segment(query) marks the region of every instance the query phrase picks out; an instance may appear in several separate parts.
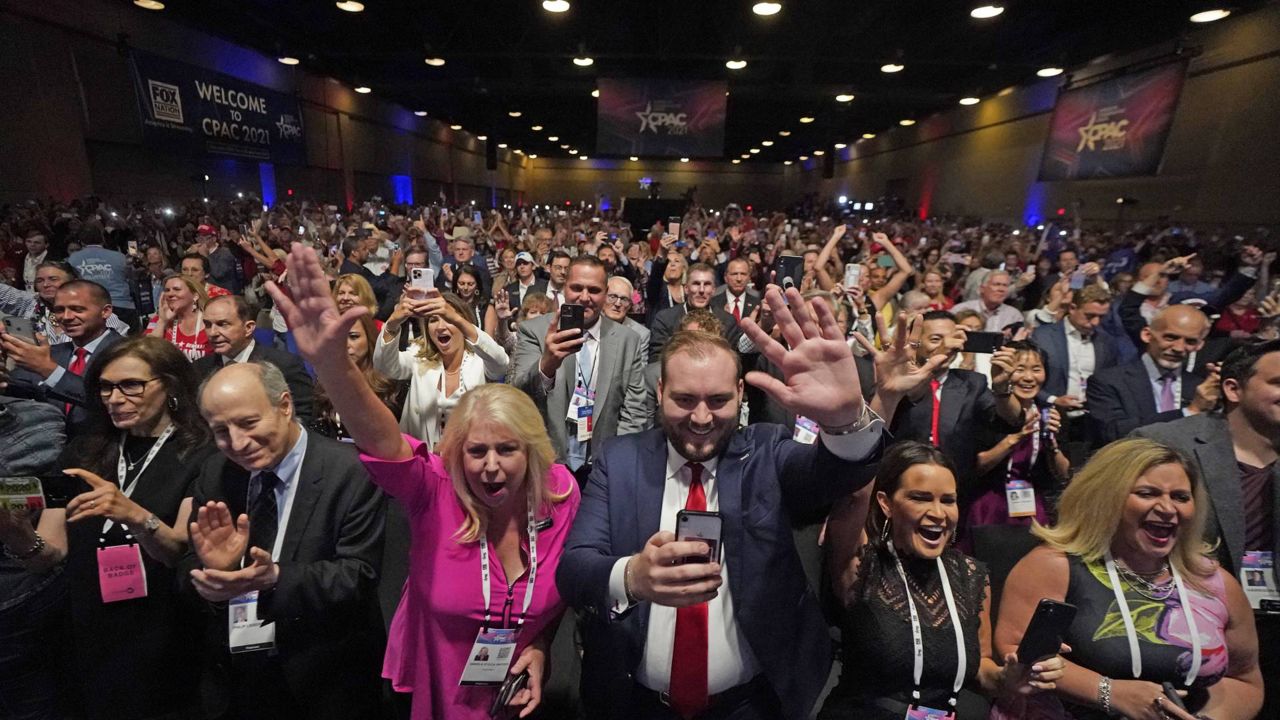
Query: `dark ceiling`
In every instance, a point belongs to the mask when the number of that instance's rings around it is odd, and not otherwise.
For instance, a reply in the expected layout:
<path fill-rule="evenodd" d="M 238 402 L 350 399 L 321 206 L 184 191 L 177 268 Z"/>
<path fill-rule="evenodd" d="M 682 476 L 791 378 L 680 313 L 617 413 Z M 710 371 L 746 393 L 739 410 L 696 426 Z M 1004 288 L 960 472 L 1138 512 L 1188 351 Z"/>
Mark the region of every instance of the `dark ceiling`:
<path fill-rule="evenodd" d="M 272 55 L 296 55 L 308 71 L 371 87 L 376 95 L 544 157 L 568 157 L 561 143 L 594 155 L 596 110 L 592 92 L 597 78 L 656 77 L 729 81 L 725 157 L 737 157 L 753 146 L 762 150 L 752 161 L 779 161 L 887 128 L 902 120 L 949 108 L 965 95 L 985 96 L 1006 86 L 1036 81 L 1035 70 L 1047 65 L 1070 67 L 1102 55 L 1136 49 L 1177 38 L 1192 27 L 1187 18 L 1206 5 L 1198 0 L 1005 0 L 1003 14 L 987 21 L 970 18 L 970 10 L 986 0 L 784 0 L 781 12 L 768 18 L 752 14 L 753 0 L 571 0 L 572 8 L 562 15 L 544 11 L 539 0 L 365 0 L 363 13 L 343 12 L 330 0 L 229 0 L 225 2 L 171 2 L 165 12 L 191 26 Z M 582 46 L 596 63 L 578 68 L 572 61 Z M 896 59 L 907 67 L 901 73 L 883 74 L 879 66 Z M 724 61 L 737 54 L 749 63 L 744 70 L 728 70 Z M 1236 13 L 1264 4 L 1259 0 L 1233 2 Z M 428 56 L 444 57 L 443 68 L 425 65 Z M 836 102 L 839 92 L 857 95 L 851 103 Z M 802 115 L 816 118 L 811 124 L 798 123 Z"/>

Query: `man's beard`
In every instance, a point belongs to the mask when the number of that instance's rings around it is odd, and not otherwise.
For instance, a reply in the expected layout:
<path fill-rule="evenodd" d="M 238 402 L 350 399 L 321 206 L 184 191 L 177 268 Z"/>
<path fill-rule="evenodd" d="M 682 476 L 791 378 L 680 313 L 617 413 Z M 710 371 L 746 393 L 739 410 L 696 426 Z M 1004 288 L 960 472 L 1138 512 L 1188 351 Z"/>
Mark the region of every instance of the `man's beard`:
<path fill-rule="evenodd" d="M 730 442 L 736 429 L 732 424 L 715 428 L 708 435 L 694 435 L 686 431 L 681 424 L 671 422 L 665 414 L 660 414 L 661 425 L 666 437 L 683 457 L 690 462 L 704 462 L 721 454 Z"/>

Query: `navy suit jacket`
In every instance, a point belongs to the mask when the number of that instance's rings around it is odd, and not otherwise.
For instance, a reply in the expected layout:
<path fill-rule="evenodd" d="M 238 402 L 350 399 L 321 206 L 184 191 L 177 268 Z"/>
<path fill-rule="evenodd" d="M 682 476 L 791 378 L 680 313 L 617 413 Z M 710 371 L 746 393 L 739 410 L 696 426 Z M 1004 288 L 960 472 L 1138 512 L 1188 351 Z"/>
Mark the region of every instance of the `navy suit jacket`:
<path fill-rule="evenodd" d="M 89 418 L 83 376 L 65 372 L 54 386 L 43 385 L 41 376 L 23 368 L 13 370 L 7 394 L 47 402 L 62 410 L 68 402 L 73 406 L 67 420 L 69 430 L 74 431 L 82 427 Z M 73 359 L 75 345 L 71 341 L 54 344 L 50 348 L 50 354 L 53 361 L 64 369 L 69 367 Z M 86 363 L 85 374 L 94 366 L 101 353 L 114 344 L 125 338 L 112 329 L 107 329 L 95 352 L 89 356 Z"/>
<path fill-rule="evenodd" d="M 946 382 L 942 385 L 938 424 L 941 448 L 956 466 L 957 478 L 963 499 L 975 489 L 976 467 L 980 431 L 994 423 L 1003 427 L 1005 423 L 996 412 L 997 400 L 988 387 L 986 377 L 973 371 L 952 368 L 948 372 Z M 918 401 L 903 397 L 893 420 L 892 432 L 895 440 L 913 440 L 929 444 L 932 427 L 933 405 L 932 397 L 927 391 Z"/>
<path fill-rule="evenodd" d="M 1038 399 L 1046 404 L 1049 396 L 1061 396 L 1067 393 L 1069 368 L 1070 364 L 1066 328 L 1067 319 L 1063 319 L 1055 323 L 1038 326 L 1033 332 L 1031 339 L 1042 351 L 1046 370 L 1046 380 L 1040 392 Z M 1092 338 L 1095 359 L 1094 372 L 1098 372 L 1116 364 L 1116 355 L 1110 337 L 1099 331 L 1095 331 Z"/>
<path fill-rule="evenodd" d="M 314 416 L 314 382 L 299 357 L 293 354 L 255 341 L 254 347 L 249 356 L 250 361 L 269 362 L 276 366 L 283 374 L 292 395 L 295 414 L 305 426 Z M 193 367 L 202 382 L 223 366 L 223 356 L 212 354 L 193 361 Z"/>
<path fill-rule="evenodd" d="M 788 718 L 807 718 L 827 681 L 832 658 L 832 643 L 815 594 L 806 579 L 792 536 L 792 516 L 808 515 L 872 481 L 886 435 L 880 427 L 867 431 L 868 458 L 855 463 L 838 458 L 821 444 L 805 445 L 791 441 L 789 432 L 781 425 L 761 424 L 736 431 L 719 460 L 716 476 L 719 510 L 724 519 L 722 539 L 737 623 Z M 643 657 L 650 605 L 641 602 L 615 618 L 609 600 L 609 578 L 616 561 L 639 552 L 658 529 L 666 478 L 667 440 L 661 429 L 612 438 L 598 454 L 557 572 L 557 588 L 568 603 L 579 610 L 584 649 L 581 692 L 590 717 L 627 718 L 636 684 L 633 676 Z"/>
<path fill-rule="evenodd" d="M 1156 423 L 1167 422 L 1184 417 L 1181 410 L 1158 412 L 1155 396 L 1150 378 L 1140 356 L 1137 360 L 1113 367 L 1093 375 L 1088 383 L 1086 408 L 1093 424 L 1095 441 L 1098 447 L 1124 437 L 1140 427 Z M 1186 407 L 1194 397 L 1196 388 L 1205 378 L 1183 370 L 1181 381 L 1181 407 Z"/>

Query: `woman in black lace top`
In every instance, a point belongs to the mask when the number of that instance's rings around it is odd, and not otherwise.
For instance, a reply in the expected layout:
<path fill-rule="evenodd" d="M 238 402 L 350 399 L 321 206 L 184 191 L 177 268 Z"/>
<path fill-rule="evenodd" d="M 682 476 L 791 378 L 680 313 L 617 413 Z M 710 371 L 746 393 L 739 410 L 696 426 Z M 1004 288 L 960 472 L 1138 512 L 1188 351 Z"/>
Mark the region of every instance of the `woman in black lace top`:
<path fill-rule="evenodd" d="M 1026 668 L 1015 663 L 1012 653 L 1001 667 L 991 656 L 990 591 L 985 566 L 948 546 L 959 519 L 955 475 L 948 459 L 934 446 L 904 441 L 886 451 L 873 489 L 862 491 L 831 513 L 827 531 L 834 587 L 843 607 L 843 666 L 840 682 L 819 717 L 901 720 L 914 708 L 919 713 L 909 717 L 932 717 L 927 710 L 956 713 L 957 720 L 985 718 L 990 696 L 1050 689 L 1061 674 L 1062 660 L 1059 656 Z M 913 647 L 921 645 L 919 664 Z M 857 521 L 866 512 L 865 528 Z"/>

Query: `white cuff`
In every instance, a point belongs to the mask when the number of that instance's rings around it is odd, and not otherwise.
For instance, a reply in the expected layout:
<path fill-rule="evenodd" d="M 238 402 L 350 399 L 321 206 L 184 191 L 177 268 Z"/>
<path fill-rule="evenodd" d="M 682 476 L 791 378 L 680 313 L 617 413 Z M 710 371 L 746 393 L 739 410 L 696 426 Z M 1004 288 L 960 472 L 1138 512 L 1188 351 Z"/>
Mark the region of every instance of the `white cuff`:
<path fill-rule="evenodd" d="M 632 605 L 627 598 L 625 584 L 625 570 L 631 556 L 624 556 L 616 562 L 610 574 L 608 593 L 611 613 L 616 617 L 627 611 Z"/>
<path fill-rule="evenodd" d="M 55 369 L 48 377 L 41 381 L 41 384 L 50 387 L 55 386 L 60 380 L 66 371 L 66 369 L 59 365 Z"/>
<path fill-rule="evenodd" d="M 823 445 L 833 454 L 843 460 L 850 462 L 857 462 L 865 460 L 873 454 L 881 442 L 884 431 L 884 420 L 874 419 L 866 430 L 839 435 L 831 435 L 824 431 L 820 433 Z"/>

